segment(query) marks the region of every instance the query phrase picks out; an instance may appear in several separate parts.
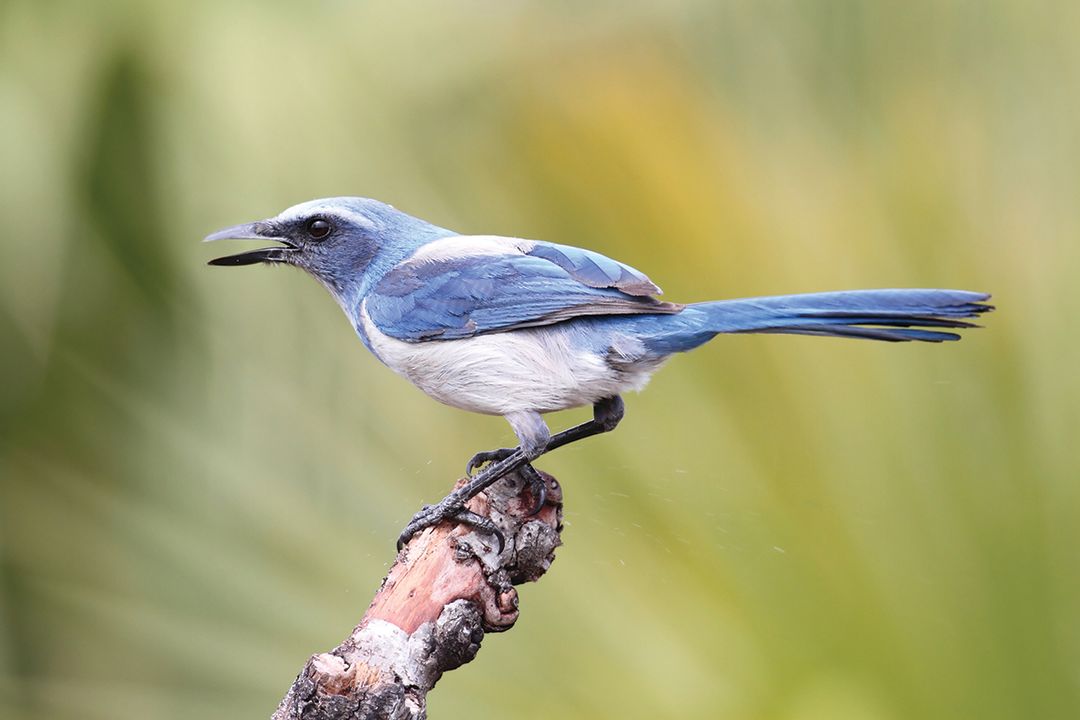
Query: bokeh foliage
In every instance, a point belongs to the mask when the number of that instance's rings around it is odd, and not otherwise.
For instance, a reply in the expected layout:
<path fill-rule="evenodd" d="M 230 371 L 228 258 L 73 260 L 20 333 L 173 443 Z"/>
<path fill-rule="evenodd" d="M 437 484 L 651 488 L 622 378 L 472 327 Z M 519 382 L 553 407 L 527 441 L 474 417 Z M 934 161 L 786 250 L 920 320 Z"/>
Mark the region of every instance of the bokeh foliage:
<path fill-rule="evenodd" d="M 432 697 L 433 717 L 718 717 L 739 719 L 1072 718 L 1080 714 L 1080 495 L 1076 446 L 1080 431 L 1080 4 L 1064 0 L 571 3 L 306 3 L 0 1 L 0 717 L 13 718 L 259 717 L 268 714 L 308 654 L 333 646 L 358 617 L 386 568 L 395 534 L 420 503 L 439 497 L 473 451 L 510 442 L 506 424 L 436 405 L 367 356 L 324 291 L 295 271 L 207 269 L 203 234 L 316 196 L 373 195 L 444 226 L 583 244 L 643 268 L 677 300 L 875 286 L 950 286 L 993 291 L 1001 309 L 957 346 L 897 346 L 792 337 L 726 337 L 662 370 L 616 434 L 560 451 L 541 463 L 566 486 L 568 530 L 553 573 L 522 592 L 523 618 L 510 636 L 488 638 L 476 663 L 445 678 Z M 574 411 L 550 418 L 557 428 L 582 418 Z"/>

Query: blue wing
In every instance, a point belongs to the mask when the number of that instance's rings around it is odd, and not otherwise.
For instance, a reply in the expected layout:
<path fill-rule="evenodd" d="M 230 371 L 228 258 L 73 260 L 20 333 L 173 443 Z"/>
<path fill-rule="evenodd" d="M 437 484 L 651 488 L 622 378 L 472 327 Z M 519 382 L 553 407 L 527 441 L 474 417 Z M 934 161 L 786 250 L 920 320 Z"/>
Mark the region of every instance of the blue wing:
<path fill-rule="evenodd" d="M 679 312 L 683 306 L 658 300 L 659 288 L 640 272 L 595 252 L 555 244 L 495 237 L 456 236 L 431 243 L 387 273 L 367 297 L 364 306 L 372 322 L 386 335 L 406 341 L 459 339 L 485 333 L 550 324 L 585 315 L 666 314 Z"/>

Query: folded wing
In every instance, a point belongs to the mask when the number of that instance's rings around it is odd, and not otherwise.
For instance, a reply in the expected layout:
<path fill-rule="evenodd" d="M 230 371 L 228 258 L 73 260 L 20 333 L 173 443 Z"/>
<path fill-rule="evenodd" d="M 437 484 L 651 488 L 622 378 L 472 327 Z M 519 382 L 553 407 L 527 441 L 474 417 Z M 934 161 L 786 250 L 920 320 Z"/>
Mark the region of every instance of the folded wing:
<path fill-rule="evenodd" d="M 364 302 L 371 321 L 385 334 L 404 341 L 447 340 L 534 326 L 549 325 L 583 315 L 670 314 L 679 312 L 683 306 L 658 300 L 651 296 L 662 292 L 643 273 L 592 251 L 548 243 L 490 236 L 454 236 L 427 245 L 382 277 Z"/>

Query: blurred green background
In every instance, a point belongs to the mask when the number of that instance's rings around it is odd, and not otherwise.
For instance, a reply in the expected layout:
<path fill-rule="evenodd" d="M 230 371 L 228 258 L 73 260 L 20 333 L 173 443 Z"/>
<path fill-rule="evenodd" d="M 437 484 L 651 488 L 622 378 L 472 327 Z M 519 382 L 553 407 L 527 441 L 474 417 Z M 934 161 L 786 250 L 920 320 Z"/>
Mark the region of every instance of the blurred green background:
<path fill-rule="evenodd" d="M 895 345 L 796 337 L 726 337 L 671 363 L 629 407 L 619 432 L 557 452 L 539 464 L 562 480 L 567 497 L 565 544 L 545 581 L 522 589 L 522 618 L 511 634 L 488 637 L 476 662 L 445 677 L 431 697 L 432 717 L 847 719 L 1080 718 L 1080 363 L 1080 3 L 1021 0 L 870 2 L 832 0 L 618 3 L 105 2 L 0 1 L 0 702 L 3 719 L 266 717 L 310 654 L 335 646 L 360 616 L 391 560 L 394 536 L 420 504 L 441 497 L 472 452 L 512 441 L 506 423 L 437 405 L 369 357 L 326 292 L 297 271 L 206 268 L 205 233 L 323 195 L 370 195 L 460 232 L 513 234 L 587 246 L 646 270 L 674 301 L 876 286 L 942 286 L 992 291 L 1000 309 L 959 345 Z M 580 410 L 549 418 L 556 429 L 586 417 Z"/>

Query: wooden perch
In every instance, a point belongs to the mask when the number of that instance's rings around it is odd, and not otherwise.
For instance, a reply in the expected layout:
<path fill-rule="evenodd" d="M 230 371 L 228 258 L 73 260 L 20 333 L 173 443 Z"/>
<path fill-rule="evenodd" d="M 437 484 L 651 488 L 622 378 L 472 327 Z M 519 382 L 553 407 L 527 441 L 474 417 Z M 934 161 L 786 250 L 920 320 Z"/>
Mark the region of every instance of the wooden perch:
<path fill-rule="evenodd" d="M 367 611 L 349 637 L 334 650 L 311 657 L 273 714 L 272 720 L 410 720 L 426 718 L 426 694 L 444 673 L 473 660 L 485 633 L 509 630 L 518 618 L 517 593 L 513 586 L 538 579 L 551 566 L 562 528 L 562 492 L 555 478 L 541 472 L 548 485 L 547 502 L 535 516 L 527 516 L 534 503 L 526 482 L 514 472 L 468 502 L 468 509 L 492 520 L 504 532 L 506 547 L 497 554 L 497 540 L 465 526 L 444 523 L 417 534 L 400 552 Z"/>

